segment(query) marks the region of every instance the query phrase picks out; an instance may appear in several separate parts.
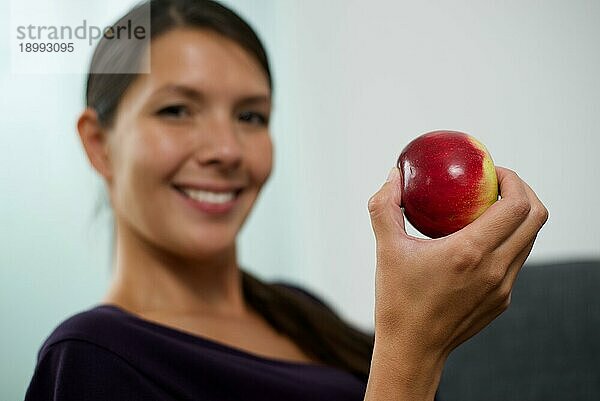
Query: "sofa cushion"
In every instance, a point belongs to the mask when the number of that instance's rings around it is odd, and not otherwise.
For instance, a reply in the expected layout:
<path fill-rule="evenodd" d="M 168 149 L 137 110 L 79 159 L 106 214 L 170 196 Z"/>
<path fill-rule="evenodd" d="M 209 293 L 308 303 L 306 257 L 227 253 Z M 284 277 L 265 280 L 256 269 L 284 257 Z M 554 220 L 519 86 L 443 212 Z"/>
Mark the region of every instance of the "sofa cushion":
<path fill-rule="evenodd" d="M 522 270 L 513 290 L 512 303 L 508 310 L 477 335 L 459 347 L 450 355 L 444 371 L 439 390 L 440 398 L 445 401 L 600 401 L 600 261 L 580 261 L 563 263 L 526 265 Z"/>

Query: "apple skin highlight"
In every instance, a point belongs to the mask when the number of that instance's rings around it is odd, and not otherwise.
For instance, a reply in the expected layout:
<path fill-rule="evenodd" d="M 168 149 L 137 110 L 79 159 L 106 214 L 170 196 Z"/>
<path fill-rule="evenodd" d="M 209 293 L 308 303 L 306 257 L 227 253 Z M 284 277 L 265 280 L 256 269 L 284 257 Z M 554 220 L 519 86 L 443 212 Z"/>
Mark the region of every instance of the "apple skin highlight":
<path fill-rule="evenodd" d="M 397 162 L 402 178 L 402 205 L 406 218 L 421 233 L 431 238 L 438 238 L 448 235 L 461 229 L 473 221 L 498 199 L 498 184 L 494 164 L 490 154 L 482 143 L 468 134 L 456 131 L 439 130 L 423 134 L 409 143 L 401 153 Z"/>

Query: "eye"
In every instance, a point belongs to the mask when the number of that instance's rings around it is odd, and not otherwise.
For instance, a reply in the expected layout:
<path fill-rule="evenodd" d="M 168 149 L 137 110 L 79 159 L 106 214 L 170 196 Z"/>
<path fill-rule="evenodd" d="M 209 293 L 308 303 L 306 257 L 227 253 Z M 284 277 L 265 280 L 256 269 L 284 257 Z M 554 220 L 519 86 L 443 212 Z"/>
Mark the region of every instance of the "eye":
<path fill-rule="evenodd" d="M 245 111 L 240 113 L 238 117 L 241 122 L 257 125 L 264 126 L 268 125 L 268 117 L 264 114 L 256 112 L 249 111 Z"/>
<path fill-rule="evenodd" d="M 181 118 L 186 117 L 190 115 L 190 110 L 184 105 L 171 105 L 161 109 L 156 113 L 157 115 L 172 118 Z"/>

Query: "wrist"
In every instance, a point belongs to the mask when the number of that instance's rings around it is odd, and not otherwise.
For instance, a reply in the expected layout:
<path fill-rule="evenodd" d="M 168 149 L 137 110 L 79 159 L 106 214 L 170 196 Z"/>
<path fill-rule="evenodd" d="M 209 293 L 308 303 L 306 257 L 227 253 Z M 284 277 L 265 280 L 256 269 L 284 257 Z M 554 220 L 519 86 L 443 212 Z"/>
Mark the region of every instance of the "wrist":
<path fill-rule="evenodd" d="M 445 353 L 432 350 L 419 350 L 417 341 L 388 341 L 376 337 L 370 373 L 366 392 L 365 401 L 376 401 L 380 400 L 393 401 L 433 401 L 437 390 L 447 356 Z"/>

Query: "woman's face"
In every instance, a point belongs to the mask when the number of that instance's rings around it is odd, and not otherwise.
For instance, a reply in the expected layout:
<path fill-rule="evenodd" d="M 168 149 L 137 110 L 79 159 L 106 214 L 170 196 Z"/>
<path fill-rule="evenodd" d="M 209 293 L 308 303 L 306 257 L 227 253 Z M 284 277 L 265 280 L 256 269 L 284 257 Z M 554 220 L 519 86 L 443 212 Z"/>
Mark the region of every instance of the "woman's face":
<path fill-rule="evenodd" d="M 108 134 L 111 175 L 109 182 L 111 200 L 117 219 L 144 241 L 187 258 L 204 259 L 232 249 L 238 234 L 272 168 L 272 144 L 268 128 L 271 103 L 267 76 L 257 60 L 234 42 L 216 33 L 197 29 L 178 29 L 158 37 L 151 43 L 150 73 L 140 75 L 127 90 L 118 108 L 114 126 Z"/>

